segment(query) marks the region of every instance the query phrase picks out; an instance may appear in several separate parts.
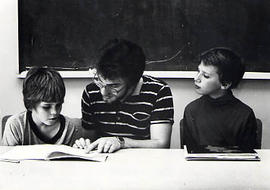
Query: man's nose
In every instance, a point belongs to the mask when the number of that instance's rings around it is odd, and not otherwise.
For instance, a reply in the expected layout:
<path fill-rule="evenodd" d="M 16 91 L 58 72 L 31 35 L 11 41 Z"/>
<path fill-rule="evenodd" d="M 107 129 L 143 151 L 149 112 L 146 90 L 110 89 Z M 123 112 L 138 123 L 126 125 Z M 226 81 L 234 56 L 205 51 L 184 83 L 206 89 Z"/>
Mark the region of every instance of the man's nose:
<path fill-rule="evenodd" d="M 105 86 L 101 88 L 100 87 L 100 91 L 103 96 L 108 94 L 108 89 L 107 91 L 106 86 Z"/>

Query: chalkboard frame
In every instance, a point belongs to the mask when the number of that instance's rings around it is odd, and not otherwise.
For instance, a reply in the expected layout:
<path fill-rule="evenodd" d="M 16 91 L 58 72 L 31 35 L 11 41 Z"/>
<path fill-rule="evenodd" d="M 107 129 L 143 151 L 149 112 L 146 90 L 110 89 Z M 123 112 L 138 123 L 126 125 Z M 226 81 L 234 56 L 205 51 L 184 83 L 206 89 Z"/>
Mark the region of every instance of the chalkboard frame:
<path fill-rule="evenodd" d="M 193 79 L 197 72 L 195 71 L 145 71 L 144 74 L 153 76 L 154 77 L 166 79 Z M 94 76 L 93 72 L 89 71 L 59 71 L 59 72 L 63 78 L 78 79 L 89 78 L 93 78 Z M 270 78 L 270 73 L 268 72 L 245 72 L 243 79 L 260 79 L 269 80 Z M 21 72 L 20 74 L 18 69 L 17 74 L 18 72 L 17 77 L 23 79 L 26 77 L 27 71 L 25 71 Z"/>

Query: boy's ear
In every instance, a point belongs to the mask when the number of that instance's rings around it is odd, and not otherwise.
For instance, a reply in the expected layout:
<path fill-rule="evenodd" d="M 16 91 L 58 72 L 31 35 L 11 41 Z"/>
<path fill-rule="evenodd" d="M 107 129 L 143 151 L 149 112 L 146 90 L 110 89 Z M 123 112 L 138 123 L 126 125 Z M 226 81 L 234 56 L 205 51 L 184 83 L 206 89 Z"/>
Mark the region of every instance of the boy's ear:
<path fill-rule="evenodd" d="M 221 86 L 222 91 L 223 90 L 227 90 L 231 87 L 232 83 L 230 82 L 223 82 Z"/>

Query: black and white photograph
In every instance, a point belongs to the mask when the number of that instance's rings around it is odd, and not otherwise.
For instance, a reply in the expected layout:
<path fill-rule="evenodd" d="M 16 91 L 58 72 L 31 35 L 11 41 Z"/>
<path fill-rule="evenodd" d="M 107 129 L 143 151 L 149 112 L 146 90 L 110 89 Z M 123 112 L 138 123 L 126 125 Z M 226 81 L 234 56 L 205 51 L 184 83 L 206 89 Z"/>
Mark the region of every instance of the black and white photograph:
<path fill-rule="evenodd" d="M 54 190 L 88 189 L 97 190 L 270 190 L 270 184 L 270 84 L 270 0 L 88 0 L 0 0 L 0 7 L 0 148 L 0 190 Z"/>

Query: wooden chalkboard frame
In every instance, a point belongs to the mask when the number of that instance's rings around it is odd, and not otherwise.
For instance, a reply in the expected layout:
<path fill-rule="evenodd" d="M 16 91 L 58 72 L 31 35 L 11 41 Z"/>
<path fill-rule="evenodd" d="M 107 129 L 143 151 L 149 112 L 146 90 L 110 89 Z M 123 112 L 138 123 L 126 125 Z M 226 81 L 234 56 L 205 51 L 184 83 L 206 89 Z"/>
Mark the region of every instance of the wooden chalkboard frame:
<path fill-rule="evenodd" d="M 154 70 L 149 70 L 145 71 L 145 74 L 147 74 L 160 78 L 192 78 L 195 76 L 196 72 L 196 68 L 194 69 L 192 65 L 192 69 L 178 69 L 171 71 L 170 69 L 168 70 L 162 70 L 162 64 L 157 72 L 154 68 Z M 244 79 L 270 79 L 270 68 L 268 62 L 264 62 L 266 63 L 267 68 L 265 71 L 262 67 L 253 72 L 253 71 L 246 72 L 244 76 Z M 61 75 L 65 78 L 89 78 L 94 77 L 87 71 L 86 71 L 74 69 L 75 70 L 71 70 L 65 71 L 59 70 Z M 20 58 L 17 59 L 19 59 L 18 68 L 18 77 L 20 78 L 24 78 L 27 72 L 27 69 L 21 69 L 22 67 L 20 60 Z M 202 4 L 205 1 L 210 2 L 209 5 L 213 5 L 214 1 L 210 0 L 194 0 L 192 1 L 197 1 Z M 245 5 L 255 3 L 254 5 L 256 5 L 255 1 L 249 0 L 241 0 L 240 3 L 244 3 L 249 2 Z M 146 9 L 147 10 L 148 10 L 147 3 L 152 1 L 139 0 Z M 191 50 L 197 50 L 193 52 L 201 52 L 201 50 L 205 50 L 206 47 L 204 47 L 198 46 L 201 48 L 193 49 Z M 184 47 L 185 45 L 181 47 L 176 47 L 174 43 L 173 51 L 174 50 L 175 51 L 180 49 Z M 152 57 L 152 59 L 162 60 L 166 59 L 163 57 Z M 265 0 L 261 2 L 264 2 L 266 5 L 266 9 L 269 8 L 270 4 L 266 1 Z M 224 0 L 223 3 L 219 4 L 219 6 L 224 5 L 226 1 L 235 2 L 232 0 Z M 259 16 L 255 18 L 256 23 L 258 21 L 263 17 L 259 15 Z M 169 0 L 166 2 L 170 2 L 175 5 L 177 1 L 173 0 Z M 187 63 L 185 59 L 180 60 L 184 64 L 189 64 L 191 63 Z M 252 10 L 254 14 L 254 10 L 258 15 L 258 10 L 252 9 Z M 261 49 L 266 48 L 265 52 L 270 47 L 262 47 Z M 166 54 L 164 55 L 172 56 L 172 51 L 171 54 Z M 166 53 L 166 48 L 169 48 L 166 46 L 164 50 Z M 189 1 L 181 0 L 186 3 Z M 208 43 L 207 47 L 211 47 Z M 18 0 L 18 2 L 21 1 L 25 1 L 23 0 Z M 269 15 L 267 13 L 267 20 Z M 266 44 L 270 41 L 268 41 L 264 44 Z M 185 27 L 184 25 L 180 27 Z M 259 54 L 259 49 L 257 51 Z M 258 33 L 255 34 L 258 36 Z M 239 3 L 238 1 L 238 5 L 239 7 Z M 230 9 L 230 7 L 228 8 L 226 9 Z M 189 41 L 188 43 L 185 44 L 189 44 Z M 260 7 L 262 7 L 261 4 Z M 163 1 L 158 1 L 161 2 Z M 245 9 L 241 10 L 242 11 Z M 160 49 L 159 52 L 160 54 Z M 151 51 L 150 54 L 151 56 Z"/>
<path fill-rule="evenodd" d="M 158 78 L 171 79 L 193 79 L 197 72 L 195 71 L 145 71 L 144 74 L 153 76 Z M 59 71 L 62 77 L 65 78 L 71 78 L 75 79 L 86 78 L 93 78 L 94 76 L 94 74 L 90 71 Z M 266 72 L 246 72 L 243 77 L 243 79 L 265 79 L 269 80 L 270 78 L 270 73 Z M 18 71 L 17 77 L 22 79 L 26 77 L 27 71 L 24 71 L 20 73 Z"/>

